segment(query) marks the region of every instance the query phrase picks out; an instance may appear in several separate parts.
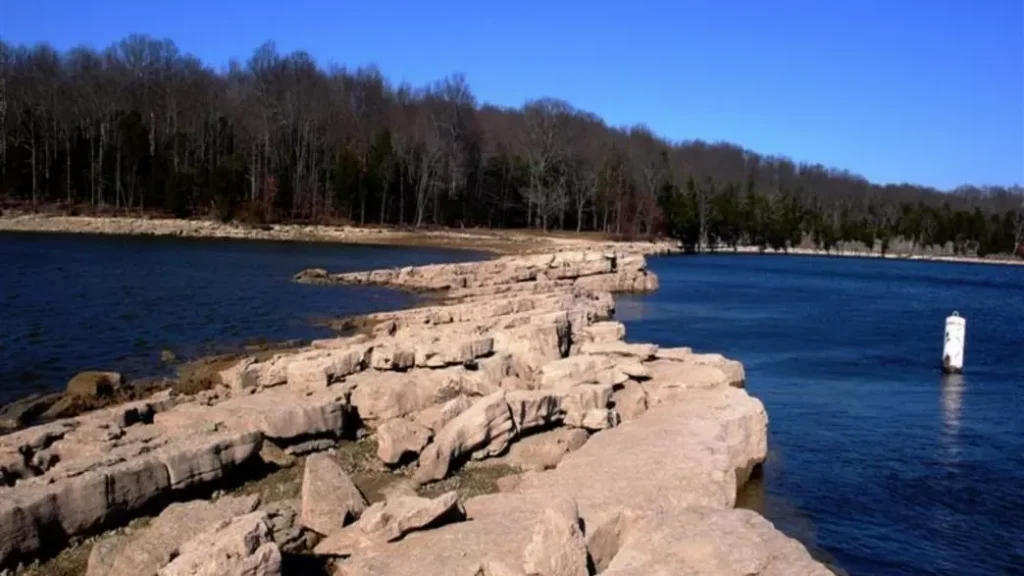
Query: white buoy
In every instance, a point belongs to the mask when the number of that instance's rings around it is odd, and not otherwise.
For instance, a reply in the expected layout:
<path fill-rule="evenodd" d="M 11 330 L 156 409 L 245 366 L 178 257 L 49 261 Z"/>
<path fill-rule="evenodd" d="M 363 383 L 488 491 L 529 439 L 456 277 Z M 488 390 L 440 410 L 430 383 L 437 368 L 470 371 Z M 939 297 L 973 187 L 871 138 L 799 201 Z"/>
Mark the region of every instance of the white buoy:
<path fill-rule="evenodd" d="M 957 374 L 962 373 L 963 367 L 966 319 L 960 316 L 955 310 L 952 315 L 946 318 L 942 365 L 943 372 L 949 374 Z"/>

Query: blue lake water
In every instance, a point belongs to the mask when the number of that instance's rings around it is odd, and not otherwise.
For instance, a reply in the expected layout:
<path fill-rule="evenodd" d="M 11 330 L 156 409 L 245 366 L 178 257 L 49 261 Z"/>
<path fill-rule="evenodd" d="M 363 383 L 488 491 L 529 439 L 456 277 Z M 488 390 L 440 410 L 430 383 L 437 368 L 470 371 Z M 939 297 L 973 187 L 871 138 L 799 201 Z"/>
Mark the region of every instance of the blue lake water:
<path fill-rule="evenodd" d="M 663 287 L 655 294 L 617 298 L 617 316 L 627 324 L 629 339 L 724 353 L 745 362 L 749 390 L 764 401 L 770 416 L 770 452 L 762 480 L 745 492 L 743 500 L 840 569 L 854 575 L 959 575 L 1020 574 L 1024 563 L 1024 268 L 862 260 L 758 256 L 699 256 L 650 259 Z M 444 250 L 295 243 L 25 234 L 0 234 L 0 403 L 32 391 L 61 388 L 72 374 L 86 368 L 116 369 L 140 377 L 168 370 L 158 357 L 163 347 L 187 357 L 256 340 L 310 339 L 331 334 L 313 321 L 411 305 L 414 296 L 383 288 L 298 285 L 289 279 L 296 272 L 311 265 L 337 271 L 480 259 L 480 254 Z M 939 372 L 944 318 L 955 309 L 967 318 L 966 374 L 943 378 Z"/>
<path fill-rule="evenodd" d="M 627 339 L 720 352 L 745 363 L 749 391 L 765 403 L 770 419 L 769 456 L 761 483 L 754 487 L 756 507 L 785 532 L 800 539 L 837 567 L 854 575 L 983 575 L 1024 573 L 1024 268 L 957 264 L 767 256 L 725 255 L 650 259 L 662 285 L 656 294 L 617 298 L 617 316 L 627 325 Z M 964 376 L 944 378 L 939 371 L 945 317 L 955 310 L 968 319 Z"/>
<path fill-rule="evenodd" d="M 120 370 L 131 376 L 152 376 L 168 370 L 159 357 L 164 347 L 185 358 L 217 350 L 230 350 L 252 340 L 309 339 L 331 335 L 330 329 L 315 326 L 315 320 L 398 308 L 413 304 L 415 296 L 385 288 L 300 285 L 291 281 L 292 275 L 306 267 L 324 267 L 339 272 L 385 267 L 482 259 L 483 254 L 440 249 L 225 240 L 0 233 L 0 403 L 36 391 L 61 389 L 74 373 L 88 368 Z"/>

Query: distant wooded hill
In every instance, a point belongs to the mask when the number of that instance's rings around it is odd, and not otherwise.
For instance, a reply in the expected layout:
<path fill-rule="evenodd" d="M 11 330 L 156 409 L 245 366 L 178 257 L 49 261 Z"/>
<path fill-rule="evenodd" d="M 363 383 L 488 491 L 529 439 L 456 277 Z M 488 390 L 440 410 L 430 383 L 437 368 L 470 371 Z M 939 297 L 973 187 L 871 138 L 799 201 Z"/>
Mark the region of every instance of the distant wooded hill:
<path fill-rule="evenodd" d="M 166 211 L 181 216 L 214 214 L 225 219 L 320 221 L 342 219 L 365 223 L 596 230 L 632 237 L 666 232 L 693 244 L 753 244 L 781 247 L 808 236 L 824 248 L 844 240 L 888 242 L 898 236 L 920 245 L 952 243 L 957 251 L 1011 252 L 1024 238 L 1020 187 L 964 187 L 946 193 L 916 185 L 879 186 L 848 172 L 755 153 L 730 143 L 669 142 L 644 127 L 610 127 L 596 116 L 557 99 L 542 98 L 513 109 L 478 104 L 465 78 L 455 74 L 428 86 L 393 85 L 375 68 L 322 68 L 305 51 L 281 55 L 271 43 L 257 48 L 250 59 L 217 72 L 168 41 L 133 35 L 100 52 L 82 47 L 61 54 L 46 46 L 0 45 L 0 194 L 35 204 L 61 202 L 128 210 Z"/>

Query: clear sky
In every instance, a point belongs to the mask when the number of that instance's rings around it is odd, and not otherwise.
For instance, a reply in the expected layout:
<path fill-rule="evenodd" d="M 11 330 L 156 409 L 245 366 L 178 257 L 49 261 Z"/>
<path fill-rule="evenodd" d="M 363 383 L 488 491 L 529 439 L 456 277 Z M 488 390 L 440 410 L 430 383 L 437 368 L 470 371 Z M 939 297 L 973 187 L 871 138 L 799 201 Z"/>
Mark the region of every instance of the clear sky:
<path fill-rule="evenodd" d="M 99 48 L 134 32 L 173 39 L 181 49 L 219 67 L 233 57 L 244 61 L 261 42 L 274 39 L 282 52 L 304 48 L 323 64 L 377 64 L 391 80 L 423 84 L 453 72 L 464 72 L 479 100 L 511 106 L 539 96 L 557 97 L 596 113 L 613 125 L 643 123 L 670 139 L 726 140 L 760 152 L 847 169 L 880 183 L 908 181 L 948 189 L 960 184 L 1024 184 L 1024 0 L 688 0 L 649 2 L 638 0 L 390 1 L 380 0 L 190 0 L 141 2 L 137 0 L 0 0 L 0 38 L 13 43 L 46 42 L 61 50 L 83 43 Z"/>

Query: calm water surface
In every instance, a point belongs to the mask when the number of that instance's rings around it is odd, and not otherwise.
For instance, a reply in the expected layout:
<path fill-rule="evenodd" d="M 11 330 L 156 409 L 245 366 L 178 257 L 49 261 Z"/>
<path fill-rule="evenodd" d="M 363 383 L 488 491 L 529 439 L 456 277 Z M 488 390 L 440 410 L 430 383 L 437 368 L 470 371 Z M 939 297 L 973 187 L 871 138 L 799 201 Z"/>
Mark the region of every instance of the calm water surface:
<path fill-rule="evenodd" d="M 330 329 L 315 326 L 315 320 L 404 307 L 415 301 L 411 295 L 383 288 L 300 285 L 291 281 L 292 275 L 306 267 L 323 267 L 335 272 L 480 259 L 482 254 L 438 249 L 225 240 L 0 233 L 0 403 L 39 390 L 60 389 L 75 372 L 89 368 L 118 370 L 133 376 L 150 376 L 169 370 L 159 359 L 164 347 L 185 358 L 218 349 L 231 349 L 253 340 L 307 339 L 331 335 Z"/>
<path fill-rule="evenodd" d="M 617 299 L 617 315 L 627 326 L 629 339 L 719 352 L 744 361 L 750 392 L 764 401 L 770 417 L 769 457 L 755 506 L 788 534 L 799 538 L 840 568 L 854 575 L 961 575 L 1024 574 L 1024 268 L 911 262 L 763 256 L 703 256 L 653 259 L 649 262 L 661 279 L 661 291 L 650 295 Z M 944 320 L 954 309 L 967 318 L 966 373 L 961 377 L 943 377 L 939 372 Z"/>

